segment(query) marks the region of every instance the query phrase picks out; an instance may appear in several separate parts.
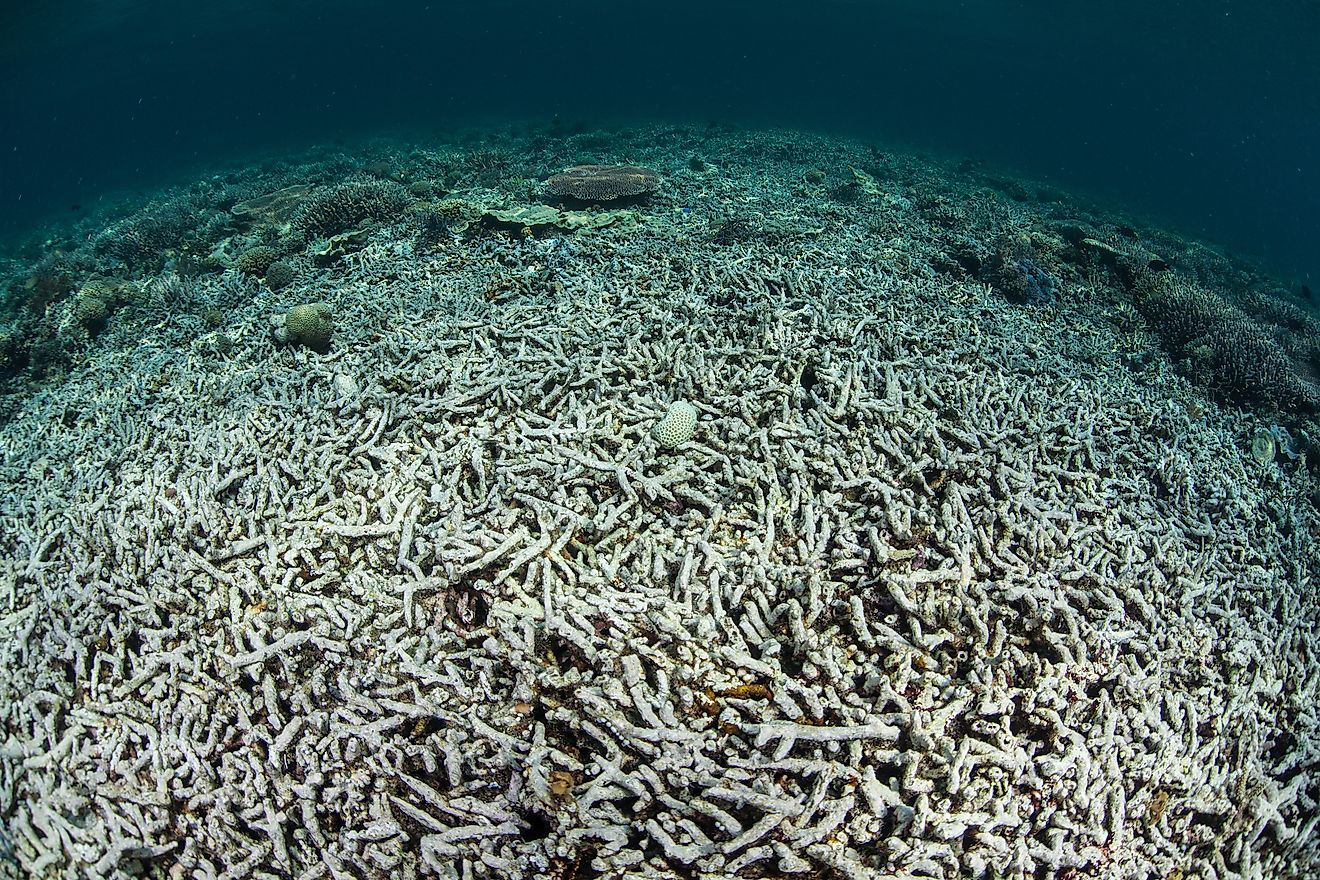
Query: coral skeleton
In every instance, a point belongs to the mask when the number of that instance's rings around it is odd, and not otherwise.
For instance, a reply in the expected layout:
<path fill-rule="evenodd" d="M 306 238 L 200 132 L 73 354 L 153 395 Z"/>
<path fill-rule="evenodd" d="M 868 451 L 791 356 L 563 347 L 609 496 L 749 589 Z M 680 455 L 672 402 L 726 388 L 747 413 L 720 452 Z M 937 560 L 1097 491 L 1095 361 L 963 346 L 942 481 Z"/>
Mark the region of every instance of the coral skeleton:
<path fill-rule="evenodd" d="M 726 213 L 684 215 L 686 175 L 729 204 L 787 205 L 805 167 L 867 167 L 869 150 L 798 137 L 803 159 L 780 174 L 733 178 L 636 149 L 639 158 L 673 170 L 639 224 L 543 235 L 479 226 L 422 241 L 406 217 L 389 226 L 396 187 L 361 184 L 319 190 L 293 215 L 318 232 L 373 214 L 385 224 L 328 268 L 300 256 L 281 293 L 236 270 L 189 278 L 186 302 L 225 304 L 218 328 L 186 315 L 140 324 L 126 304 L 81 348 L 62 383 L 27 398 L 0 427 L 0 866 L 39 878 L 726 878 L 1303 878 L 1320 869 L 1320 672 L 1313 489 L 1303 456 L 1252 454 L 1253 431 L 1275 424 L 1204 397 L 1164 359 L 1158 337 L 1109 318 L 1091 275 L 1050 264 L 1057 287 L 1048 308 L 1016 304 L 969 273 L 931 271 L 946 252 L 924 230 L 919 180 L 901 158 L 845 211 L 821 186 L 764 221 L 764 235 L 711 246 Z M 271 340 L 271 316 L 316 301 L 313 335 L 333 309 L 335 346 L 325 354 Z M 783 134 L 697 134 L 679 151 L 720 161 L 748 138 L 772 156 Z M 1030 222 L 1020 201 L 967 201 L 968 223 Z M 251 198 L 297 182 L 273 179 Z"/>

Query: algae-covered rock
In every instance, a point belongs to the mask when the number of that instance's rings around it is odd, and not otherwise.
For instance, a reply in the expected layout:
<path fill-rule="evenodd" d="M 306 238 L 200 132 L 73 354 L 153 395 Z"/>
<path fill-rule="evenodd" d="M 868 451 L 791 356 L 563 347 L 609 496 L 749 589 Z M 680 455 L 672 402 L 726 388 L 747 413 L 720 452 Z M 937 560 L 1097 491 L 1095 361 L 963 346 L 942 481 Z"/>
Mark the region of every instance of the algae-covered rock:
<path fill-rule="evenodd" d="M 432 233 L 445 232 L 461 235 L 480 222 L 519 229 L 552 227 L 564 231 L 590 230 L 611 226 L 634 226 L 639 222 L 638 213 L 630 210 L 563 210 L 543 204 L 505 206 L 491 206 L 463 199 L 446 199 L 423 206 L 419 210 L 424 224 Z"/>
<path fill-rule="evenodd" d="M 11 376 L 23 368 L 29 362 L 23 336 L 16 327 L 0 327 L 0 377 Z"/>
<path fill-rule="evenodd" d="M 316 265 L 323 267 L 329 266 L 346 255 L 359 250 L 366 245 L 370 235 L 370 228 L 361 228 L 335 235 L 310 248 L 308 252 Z"/>
<path fill-rule="evenodd" d="M 561 210 L 545 205 L 532 205 L 507 208 L 487 208 L 484 215 L 498 223 L 526 227 L 551 226 L 567 231 L 602 228 L 613 225 L 637 225 L 637 213 L 630 210 L 588 211 Z"/>
<path fill-rule="evenodd" d="M 851 170 L 854 180 L 854 185 L 863 192 L 869 195 L 881 195 L 881 190 L 875 179 L 869 174 L 853 166 Z"/>
<path fill-rule="evenodd" d="M 545 205 L 532 205 L 509 208 L 490 208 L 485 211 L 485 215 L 498 222 L 521 226 L 557 225 L 562 219 L 561 213 L 557 210 Z"/>
<path fill-rule="evenodd" d="M 453 198 L 443 200 L 424 206 L 420 209 L 426 224 L 435 230 L 442 230 L 455 234 L 463 234 L 475 224 L 479 222 L 484 212 L 484 208 L 481 204 L 464 199 Z"/>
<path fill-rule="evenodd" d="M 1273 432 L 1264 428 L 1259 428 L 1253 434 L 1251 440 L 1251 455 L 1262 466 L 1275 462 L 1277 452 L 1277 446 Z"/>
<path fill-rule="evenodd" d="M 287 219 L 314 189 L 311 185 L 293 185 L 259 197 L 236 203 L 231 209 L 231 213 L 240 220 L 250 222 L 270 222 Z"/>

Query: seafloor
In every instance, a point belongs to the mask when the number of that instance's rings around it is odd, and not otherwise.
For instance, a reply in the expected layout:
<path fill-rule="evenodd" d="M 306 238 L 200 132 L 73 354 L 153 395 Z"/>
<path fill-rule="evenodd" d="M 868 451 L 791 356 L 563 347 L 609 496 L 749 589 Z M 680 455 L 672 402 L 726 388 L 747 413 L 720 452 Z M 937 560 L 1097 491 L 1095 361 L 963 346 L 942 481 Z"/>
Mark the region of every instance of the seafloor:
<path fill-rule="evenodd" d="M 968 161 L 943 161 L 802 133 L 675 128 L 598 132 L 534 126 L 473 136 L 329 147 L 209 175 L 181 188 L 106 201 L 0 264 L 7 302 L 0 350 L 0 873 L 39 878 L 710 878 L 1315 878 L 1320 872 L 1320 637 L 1317 633 L 1317 318 L 1302 294 L 1229 256 L 1143 221 Z M 553 196 L 545 178 L 577 162 L 645 164 L 662 178 L 654 192 L 600 205 Z M 652 430 L 677 400 L 697 408 L 695 435 Z"/>

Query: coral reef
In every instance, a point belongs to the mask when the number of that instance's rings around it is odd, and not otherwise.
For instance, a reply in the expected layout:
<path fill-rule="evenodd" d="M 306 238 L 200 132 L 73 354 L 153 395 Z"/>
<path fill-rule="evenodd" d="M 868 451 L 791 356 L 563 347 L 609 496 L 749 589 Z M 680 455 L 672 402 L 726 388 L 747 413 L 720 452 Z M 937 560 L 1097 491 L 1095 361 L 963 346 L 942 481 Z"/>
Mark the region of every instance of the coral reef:
<path fill-rule="evenodd" d="M 1320 387 L 1299 371 L 1297 363 L 1277 341 L 1242 310 L 1217 293 L 1173 273 L 1145 273 L 1138 283 L 1138 304 L 1164 343 L 1184 360 L 1189 374 L 1202 384 L 1234 400 L 1258 406 L 1313 410 L 1320 406 Z"/>
<path fill-rule="evenodd" d="M 280 256 L 279 252 L 270 246 L 258 245 L 243 252 L 234 262 L 234 267 L 245 274 L 250 276 L 259 278 L 265 276 L 269 268 Z"/>
<path fill-rule="evenodd" d="M 301 184 L 286 187 L 258 197 L 237 202 L 229 209 L 237 219 L 247 222 L 258 222 L 271 223 L 285 220 L 292 216 L 305 199 L 316 190 L 312 185 Z"/>
<path fill-rule="evenodd" d="M 92 277 L 69 299 L 67 312 L 69 321 L 91 335 L 96 335 L 103 330 L 112 312 L 137 293 L 127 283 L 112 278 Z"/>
<path fill-rule="evenodd" d="M 1055 300 L 1057 284 L 1051 274 L 1042 267 L 1029 239 L 1018 237 L 1002 236 L 992 258 L 981 267 L 980 278 L 993 286 L 1012 303 L 1036 306 L 1048 306 Z"/>
<path fill-rule="evenodd" d="M 617 135 L 555 128 L 485 137 L 489 168 L 471 143 L 321 150 L 154 200 L 204 206 L 182 249 L 155 268 L 126 268 L 96 244 L 102 215 L 60 237 L 69 249 L 0 268 L 13 296 L 39 271 L 58 270 L 70 283 L 41 310 L 6 318 L 14 361 L 0 404 L 0 869 L 37 877 L 297 877 L 671 880 L 675 878 L 1175 878 L 1310 880 L 1320 864 L 1320 616 L 1312 573 L 1320 569 L 1319 425 L 1278 390 L 1303 375 L 1309 314 L 1289 308 L 1278 283 L 1171 233 L 1042 195 L 1035 184 L 813 135 L 667 127 Z M 673 170 L 634 223 L 523 234 L 488 214 L 530 208 L 506 188 L 510 155 L 559 167 L 593 149 Z M 365 232 L 353 220 L 339 250 L 285 230 L 225 207 L 310 180 L 341 180 L 375 164 L 404 180 L 444 180 L 457 201 L 387 215 Z M 1020 308 L 980 275 L 1003 252 L 1000 232 L 1021 243 L 1056 295 L 1048 308 Z M 113 317 L 94 338 L 78 330 L 69 296 L 101 278 L 122 285 Z M 278 294 L 230 264 L 229 255 L 274 246 L 295 270 Z M 271 343 L 329 331 L 332 302 L 334 349 L 324 357 Z M 834 201 L 829 181 L 851 181 L 852 203 Z M 489 171 L 500 189 L 466 184 Z"/>
<path fill-rule="evenodd" d="M 698 413 L 693 405 L 685 401 L 674 401 L 667 409 L 664 415 L 653 428 L 653 434 L 659 446 L 666 449 L 673 449 L 688 441 L 694 434 L 698 419 Z"/>
<path fill-rule="evenodd" d="M 169 200 L 140 211 L 107 229 L 97 237 L 96 245 L 98 252 L 120 260 L 131 272 L 148 273 L 156 270 L 173 254 L 185 247 L 198 231 L 198 219 L 191 204 L 183 200 Z"/>
<path fill-rule="evenodd" d="M 351 230 L 366 220 L 391 221 L 399 219 L 412 201 L 412 197 L 404 187 L 392 181 L 370 178 L 347 181 L 322 188 L 305 198 L 293 217 L 293 224 L 311 237 L 329 236 Z"/>
<path fill-rule="evenodd" d="M 73 310 L 73 317 L 76 323 L 92 334 L 99 332 L 104 326 L 110 314 L 110 302 L 98 292 L 89 290 L 85 288 L 72 299 Z"/>
<path fill-rule="evenodd" d="M 1178 275 L 1159 273 L 1147 273 L 1140 278 L 1137 288 L 1137 303 L 1152 323 L 1162 340 L 1174 350 L 1182 349 L 1220 327 L 1244 323 L 1248 320 L 1243 312 L 1230 304 L 1219 294 L 1189 281 Z"/>
<path fill-rule="evenodd" d="M 645 194 L 654 191 L 660 182 L 659 176 L 648 168 L 629 165 L 620 166 L 606 165 L 576 165 L 548 178 L 546 182 L 546 189 L 554 195 L 565 196 L 587 201 L 608 201 Z"/>
<path fill-rule="evenodd" d="M 264 279 L 268 287 L 273 291 L 282 290 L 292 284 L 297 277 L 297 271 L 291 263 L 286 260 L 276 260 L 267 267 Z"/>
<path fill-rule="evenodd" d="M 274 332 L 276 340 L 305 346 L 322 354 L 329 350 L 333 328 L 332 311 L 327 304 L 319 302 L 297 305 L 275 319 Z"/>

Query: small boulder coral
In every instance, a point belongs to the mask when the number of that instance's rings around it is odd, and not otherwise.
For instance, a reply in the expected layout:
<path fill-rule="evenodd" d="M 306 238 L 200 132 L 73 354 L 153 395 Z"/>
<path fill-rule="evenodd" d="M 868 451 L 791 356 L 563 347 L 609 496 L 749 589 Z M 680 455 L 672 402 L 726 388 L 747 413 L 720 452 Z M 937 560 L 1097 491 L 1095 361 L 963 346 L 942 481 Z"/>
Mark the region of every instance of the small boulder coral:
<path fill-rule="evenodd" d="M 275 333 L 277 340 L 303 345 L 320 353 L 326 353 L 329 349 L 333 325 L 332 311 L 326 303 L 317 302 L 293 306 L 276 324 Z"/>
<path fill-rule="evenodd" d="M 73 316 L 76 323 L 86 329 L 88 333 L 94 335 L 104 328 L 110 313 L 110 303 L 100 294 L 81 291 L 73 299 Z"/>
<path fill-rule="evenodd" d="M 112 312 L 123 303 L 130 292 L 129 285 L 114 279 L 97 277 L 88 281 L 70 300 L 70 317 L 73 322 L 81 327 L 89 334 L 94 336 L 103 330 Z"/>
<path fill-rule="evenodd" d="M 286 287 L 296 279 L 297 275 L 296 269 L 289 262 L 282 260 L 277 260 L 268 267 L 265 274 L 265 280 L 268 287 L 273 291 L 277 291 Z"/>
<path fill-rule="evenodd" d="M 672 403 L 668 408 L 664 416 L 653 428 L 653 435 L 660 446 L 666 449 L 673 449 L 688 441 L 694 434 L 698 419 L 698 412 L 690 402 L 680 400 Z"/>
<path fill-rule="evenodd" d="M 271 265 L 278 259 L 279 255 L 273 248 L 263 245 L 258 245 L 247 250 L 236 259 L 234 264 L 237 269 L 246 275 L 257 278 L 264 276 Z"/>

